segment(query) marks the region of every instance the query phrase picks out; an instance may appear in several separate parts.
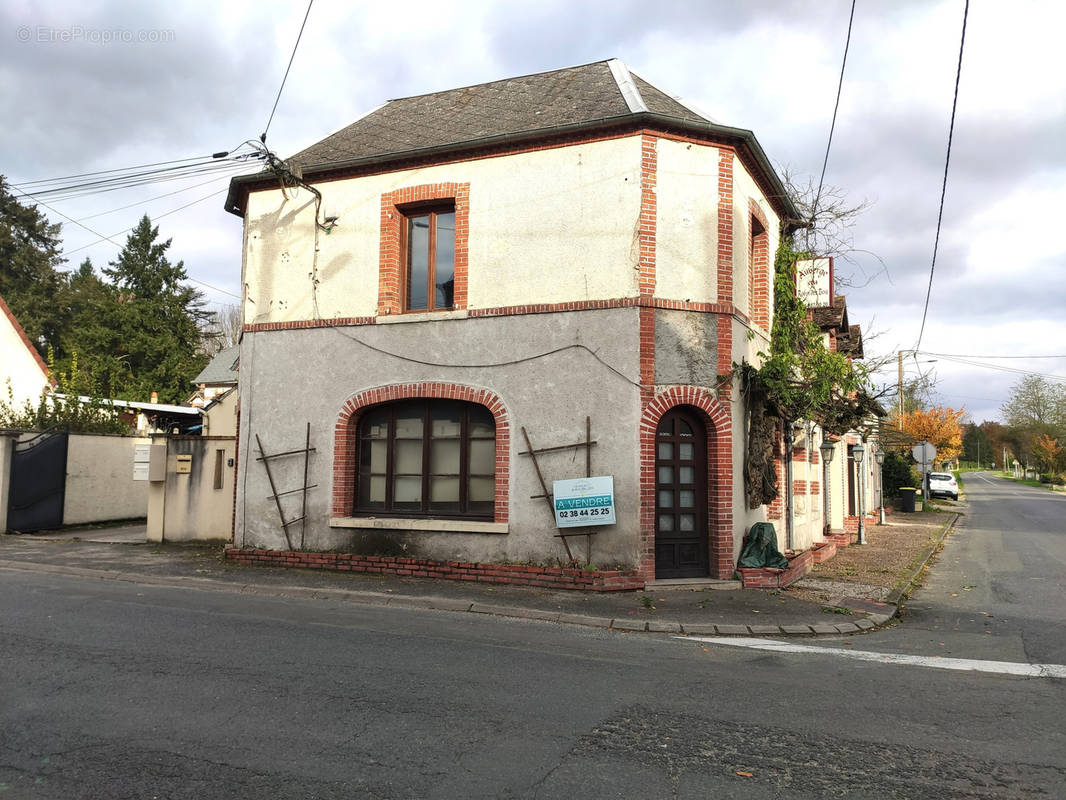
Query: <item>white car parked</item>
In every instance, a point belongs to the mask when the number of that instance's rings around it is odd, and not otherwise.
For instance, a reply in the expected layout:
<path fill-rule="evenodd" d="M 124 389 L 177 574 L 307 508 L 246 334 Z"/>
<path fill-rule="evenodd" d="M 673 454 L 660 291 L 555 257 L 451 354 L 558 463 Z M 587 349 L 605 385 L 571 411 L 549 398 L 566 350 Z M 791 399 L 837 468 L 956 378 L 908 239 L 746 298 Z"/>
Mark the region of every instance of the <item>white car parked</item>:
<path fill-rule="evenodd" d="M 954 476 L 949 473 L 943 473 L 933 472 L 929 474 L 929 494 L 931 498 L 939 495 L 949 498 L 954 501 L 958 501 L 958 485 Z"/>

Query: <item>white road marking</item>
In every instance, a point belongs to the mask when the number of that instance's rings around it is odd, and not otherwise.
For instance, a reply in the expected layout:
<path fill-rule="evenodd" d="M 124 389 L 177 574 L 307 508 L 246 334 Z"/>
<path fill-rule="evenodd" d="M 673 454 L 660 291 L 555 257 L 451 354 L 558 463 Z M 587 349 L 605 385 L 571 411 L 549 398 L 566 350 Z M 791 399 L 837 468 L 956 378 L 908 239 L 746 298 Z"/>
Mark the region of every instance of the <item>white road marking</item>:
<path fill-rule="evenodd" d="M 803 645 L 764 639 L 754 639 L 688 636 L 675 638 L 687 641 L 788 653 L 818 655 L 831 655 L 855 660 L 960 671 L 971 671 L 1034 677 L 1066 679 L 1066 665 L 1050 664 L 1035 664 L 909 655 Z"/>

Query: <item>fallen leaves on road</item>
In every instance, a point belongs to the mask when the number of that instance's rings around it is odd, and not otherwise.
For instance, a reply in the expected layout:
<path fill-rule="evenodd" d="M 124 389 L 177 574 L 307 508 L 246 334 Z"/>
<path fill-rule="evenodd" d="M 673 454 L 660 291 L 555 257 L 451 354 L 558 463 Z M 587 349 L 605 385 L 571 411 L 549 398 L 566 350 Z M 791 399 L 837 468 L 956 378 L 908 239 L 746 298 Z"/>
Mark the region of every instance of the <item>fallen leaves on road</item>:
<path fill-rule="evenodd" d="M 739 776 L 749 778 L 754 777 L 754 773 L 747 771 L 737 770 L 736 773 Z"/>

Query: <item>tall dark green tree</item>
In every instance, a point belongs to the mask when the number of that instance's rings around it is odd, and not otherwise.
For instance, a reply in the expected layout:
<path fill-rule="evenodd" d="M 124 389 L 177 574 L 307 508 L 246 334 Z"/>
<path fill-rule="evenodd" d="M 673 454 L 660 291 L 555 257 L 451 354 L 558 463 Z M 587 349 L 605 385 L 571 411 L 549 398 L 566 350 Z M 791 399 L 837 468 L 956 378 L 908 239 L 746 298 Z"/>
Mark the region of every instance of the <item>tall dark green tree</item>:
<path fill-rule="evenodd" d="M 120 355 L 121 332 L 116 328 L 115 294 L 111 286 L 101 279 L 94 270 L 90 259 L 86 258 L 77 269 L 67 275 L 60 294 L 63 310 L 68 322 L 54 351 L 54 362 L 59 373 L 70 376 L 69 382 L 73 391 L 83 395 L 94 395 L 104 398 L 114 397 L 114 386 L 121 384 L 115 373 L 121 367 L 122 373 L 128 374 L 126 367 L 115 359 L 115 354 Z"/>
<path fill-rule="evenodd" d="M 0 292 L 31 340 L 45 357 L 49 346 L 57 347 L 65 322 L 62 304 L 58 299 L 65 279 L 58 269 L 65 262 L 61 255 L 60 226 L 49 222 L 36 206 L 25 203 L 8 189 L 4 178 L 0 175 Z"/>
<path fill-rule="evenodd" d="M 986 464 L 992 461 L 995 454 L 990 441 L 983 427 L 975 424 L 969 424 L 963 433 L 962 442 L 963 451 L 962 460 L 970 462 L 980 462 Z"/>
<path fill-rule="evenodd" d="M 207 362 L 201 350 L 200 329 L 213 315 L 203 307 L 202 293 L 186 283 L 188 277 L 182 261 L 172 264 L 166 256 L 172 240 L 158 241 L 158 231 L 146 214 L 130 234 L 124 248 L 102 273 L 110 280 L 107 303 L 95 309 L 94 327 L 108 329 L 114 334 L 111 343 L 94 367 L 94 373 L 109 382 L 110 395 L 119 399 L 147 400 L 155 390 L 161 402 L 180 403 L 189 396 L 192 380 Z"/>

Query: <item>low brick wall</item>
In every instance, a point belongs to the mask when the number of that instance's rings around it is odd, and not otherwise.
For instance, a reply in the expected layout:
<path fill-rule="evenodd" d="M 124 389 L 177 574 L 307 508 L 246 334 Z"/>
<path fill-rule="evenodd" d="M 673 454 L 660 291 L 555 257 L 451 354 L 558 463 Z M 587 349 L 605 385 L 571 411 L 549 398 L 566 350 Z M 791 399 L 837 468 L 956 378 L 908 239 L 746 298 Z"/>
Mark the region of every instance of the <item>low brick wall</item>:
<path fill-rule="evenodd" d="M 831 541 L 815 545 L 812 548 L 813 557 L 815 563 L 820 564 L 829 560 L 835 556 L 837 552 L 837 546 L 835 542 Z"/>
<path fill-rule="evenodd" d="M 644 589 L 645 581 L 636 571 L 606 570 L 589 571 L 568 568 L 460 562 L 440 562 L 426 559 L 380 556 L 366 556 L 342 553 L 323 553 L 227 548 L 225 554 L 227 559 L 240 564 L 305 568 L 416 577 L 544 587 L 549 588 L 606 592 Z"/>
<path fill-rule="evenodd" d="M 738 568 L 736 571 L 742 583 L 743 588 L 784 588 L 804 576 L 812 569 L 815 559 L 813 551 L 807 550 L 790 559 L 788 569 L 762 568 Z"/>

